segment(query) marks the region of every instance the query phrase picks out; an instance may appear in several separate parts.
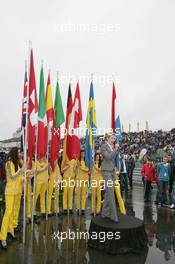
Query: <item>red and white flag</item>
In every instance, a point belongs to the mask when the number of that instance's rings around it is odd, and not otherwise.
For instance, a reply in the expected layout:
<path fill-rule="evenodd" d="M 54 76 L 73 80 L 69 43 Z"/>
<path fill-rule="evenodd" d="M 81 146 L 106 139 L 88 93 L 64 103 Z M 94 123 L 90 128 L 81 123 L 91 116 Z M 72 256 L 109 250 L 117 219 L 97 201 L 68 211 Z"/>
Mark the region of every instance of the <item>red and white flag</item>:
<path fill-rule="evenodd" d="M 117 114 L 116 113 L 116 109 L 117 111 L 116 106 L 116 92 L 114 83 L 113 81 L 112 94 L 112 102 L 111 117 L 111 127 L 114 133 L 115 131 L 115 122 Z"/>
<path fill-rule="evenodd" d="M 33 55 L 33 51 L 31 48 L 30 59 L 30 63 L 29 82 L 29 94 L 28 103 L 29 101 L 28 110 L 28 133 L 28 147 L 29 163 L 30 169 L 32 165 L 32 159 L 34 155 L 36 146 L 36 134 L 37 120 L 38 106 L 37 97 L 36 86 L 35 75 L 34 64 Z"/>
<path fill-rule="evenodd" d="M 69 127 L 69 129 L 71 137 L 71 157 L 75 156 L 78 158 L 80 158 L 80 133 L 79 126 L 80 128 L 80 123 L 82 120 L 82 114 L 81 101 L 80 94 L 79 83 L 77 83 L 75 95 L 72 110 L 71 117 Z"/>

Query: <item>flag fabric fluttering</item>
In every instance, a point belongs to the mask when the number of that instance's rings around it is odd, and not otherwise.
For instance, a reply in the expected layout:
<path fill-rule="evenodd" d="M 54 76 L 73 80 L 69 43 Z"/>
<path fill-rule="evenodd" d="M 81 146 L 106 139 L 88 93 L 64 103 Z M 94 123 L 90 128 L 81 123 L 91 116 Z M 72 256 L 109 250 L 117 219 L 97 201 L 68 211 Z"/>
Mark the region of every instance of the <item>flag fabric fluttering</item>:
<path fill-rule="evenodd" d="M 115 85 L 113 82 L 112 97 L 112 103 L 111 120 L 111 127 L 116 136 L 116 142 L 119 143 L 122 137 L 121 125 L 119 112 L 118 109 L 118 100 L 115 87 Z"/>
<path fill-rule="evenodd" d="M 80 156 L 80 133 L 79 126 L 80 128 L 80 123 L 82 120 L 82 114 L 81 99 L 80 95 L 79 82 L 77 82 L 77 83 L 74 100 L 72 108 L 72 110 L 69 127 L 70 138 L 71 152 L 71 159 L 76 156 L 79 160 Z"/>
<path fill-rule="evenodd" d="M 90 88 L 89 100 L 88 107 L 86 123 L 87 129 L 86 128 L 85 146 L 85 160 L 86 166 L 90 168 L 92 164 L 93 160 L 93 154 L 94 156 L 93 149 L 93 142 L 96 136 L 97 132 L 97 127 L 96 114 L 95 101 L 94 94 L 93 81 L 91 81 Z"/>
<path fill-rule="evenodd" d="M 28 85 L 27 74 L 27 70 L 25 66 L 24 86 L 23 91 L 22 111 L 22 115 L 21 126 L 21 150 L 25 149 L 24 148 L 25 141 L 26 137 L 26 126 L 27 110 L 27 102 L 28 104 L 27 95 L 27 89 Z"/>
<path fill-rule="evenodd" d="M 52 90 L 50 76 L 50 72 L 48 75 L 47 85 L 46 94 L 46 109 L 47 119 L 47 123 L 51 126 L 52 126 L 54 118 L 53 100 L 52 97 Z"/>
<path fill-rule="evenodd" d="M 116 113 L 116 92 L 114 83 L 113 82 L 112 95 L 112 107 L 111 111 L 112 109 L 111 114 L 111 127 L 114 133 L 115 131 L 115 127 Z"/>
<path fill-rule="evenodd" d="M 55 162 L 58 158 L 59 154 L 60 142 L 61 135 L 60 134 L 60 127 L 64 122 L 64 115 L 62 102 L 59 85 L 58 80 L 57 80 L 55 97 L 54 110 L 54 121 L 52 131 L 51 145 L 50 154 L 50 164 L 53 171 L 55 167 Z"/>
<path fill-rule="evenodd" d="M 46 154 L 47 151 L 48 131 L 47 125 L 46 110 L 45 91 L 44 78 L 43 66 L 41 67 L 40 76 L 40 84 L 39 95 L 39 99 L 38 118 L 38 132 L 37 149 L 38 159 L 39 159 L 43 158 Z"/>
<path fill-rule="evenodd" d="M 29 117 L 28 122 L 28 147 L 29 165 L 31 169 L 32 163 L 32 159 L 34 155 L 36 146 L 36 137 L 37 119 L 38 106 L 37 97 L 36 87 L 35 74 L 34 65 L 33 54 L 33 50 L 31 49 L 30 57 L 30 61 L 29 80 L 29 89 L 28 108 L 28 113 Z"/>
<path fill-rule="evenodd" d="M 68 94 L 67 101 L 67 109 L 66 113 L 65 130 L 64 140 L 63 149 L 63 156 L 61 168 L 63 169 L 66 165 L 66 164 L 71 158 L 71 143 L 70 145 L 71 139 L 69 133 L 69 127 L 70 121 L 72 110 L 73 103 L 72 98 L 71 88 L 71 84 L 69 84 Z"/>
<path fill-rule="evenodd" d="M 113 82 L 112 95 L 112 103 L 111 120 L 111 127 L 116 136 L 116 143 L 119 143 L 122 137 L 121 125 L 119 113 L 118 108 L 118 100 L 115 87 L 115 85 Z M 119 164 L 120 156 L 121 155 L 117 154 L 115 160 L 115 165 L 118 169 L 119 168 Z"/>

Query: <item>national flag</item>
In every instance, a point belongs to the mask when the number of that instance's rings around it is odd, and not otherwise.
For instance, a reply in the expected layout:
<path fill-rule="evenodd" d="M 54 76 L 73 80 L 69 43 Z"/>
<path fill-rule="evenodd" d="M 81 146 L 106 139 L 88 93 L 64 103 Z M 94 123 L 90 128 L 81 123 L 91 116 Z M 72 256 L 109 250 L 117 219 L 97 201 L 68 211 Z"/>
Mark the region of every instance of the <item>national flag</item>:
<path fill-rule="evenodd" d="M 80 123 L 82 120 L 82 111 L 80 94 L 79 83 L 77 82 L 76 90 L 73 104 L 71 116 L 69 127 L 70 129 L 69 128 L 71 135 L 70 133 L 71 154 L 71 158 L 73 158 L 73 156 L 76 156 L 79 160 L 80 156 L 80 130 L 79 132 Z"/>
<path fill-rule="evenodd" d="M 90 88 L 89 101 L 87 115 L 86 123 L 87 129 L 86 129 L 85 148 L 85 160 L 86 166 L 90 168 L 91 165 L 93 161 L 93 143 L 95 136 L 96 138 L 97 128 L 96 115 L 95 102 L 93 84 L 92 80 L 90 86 Z"/>
<path fill-rule="evenodd" d="M 48 132 L 47 125 L 46 110 L 45 93 L 44 76 L 43 67 L 41 67 L 40 76 L 40 84 L 39 95 L 39 99 L 38 118 L 38 132 L 37 149 L 38 159 L 39 159 L 43 158 L 46 154 L 47 150 L 48 138 Z"/>
<path fill-rule="evenodd" d="M 25 70 L 24 83 L 23 95 L 22 108 L 22 116 L 21 127 L 26 127 L 26 122 L 27 106 L 27 87 L 28 83 L 27 76 L 27 70 Z"/>
<path fill-rule="evenodd" d="M 63 150 L 63 156 L 62 165 L 62 169 L 64 168 L 68 160 L 69 161 L 71 157 L 71 149 L 69 131 L 68 132 L 69 128 L 70 121 L 72 110 L 73 103 L 72 99 L 71 86 L 69 83 L 68 95 L 67 100 L 67 110 L 66 114 L 65 131 L 64 139 Z"/>
<path fill-rule="evenodd" d="M 27 74 L 27 69 L 25 69 L 24 82 L 23 95 L 22 108 L 22 112 L 21 129 L 22 133 L 21 138 L 21 150 L 23 150 L 25 142 L 26 134 L 26 126 L 27 110 L 27 102 L 28 104 L 27 95 L 27 89 L 28 85 Z"/>
<path fill-rule="evenodd" d="M 111 114 L 111 127 L 114 133 L 115 131 L 115 126 L 116 112 L 116 92 L 114 83 L 113 82 L 112 95 L 112 107 L 111 111 L 112 109 Z"/>
<path fill-rule="evenodd" d="M 121 139 L 122 135 L 121 130 L 121 125 L 119 113 L 118 108 L 118 98 L 116 92 L 115 85 L 113 82 L 112 95 L 112 103 L 111 120 L 111 127 L 116 136 L 116 143 L 119 143 Z M 115 165 L 118 169 L 119 167 L 119 163 L 120 157 L 119 153 L 118 153 L 115 158 Z"/>
<path fill-rule="evenodd" d="M 55 99 L 54 108 L 54 121 L 53 125 L 51 142 L 50 159 L 50 163 L 53 171 L 55 166 L 55 161 L 57 160 L 59 155 L 60 141 L 60 127 L 64 122 L 64 114 L 63 109 L 62 102 L 59 85 L 58 81 L 57 80 L 56 89 Z"/>
<path fill-rule="evenodd" d="M 29 96 L 28 103 L 29 101 L 28 110 L 29 117 L 28 124 L 28 147 L 29 163 L 31 169 L 32 163 L 32 159 L 34 155 L 36 146 L 36 134 L 37 118 L 38 106 L 37 97 L 36 86 L 35 75 L 34 64 L 33 55 L 33 51 L 31 48 L 30 58 L 30 62 L 29 81 Z"/>
<path fill-rule="evenodd" d="M 47 85 L 46 94 L 46 107 L 47 119 L 47 123 L 51 125 L 53 124 L 54 114 L 53 105 L 52 94 L 52 90 L 50 76 L 50 72 L 48 75 Z"/>
<path fill-rule="evenodd" d="M 120 117 L 118 109 L 118 98 L 116 92 L 115 85 L 113 82 L 112 95 L 112 103 L 111 120 L 111 127 L 116 136 L 116 142 L 119 143 L 121 139 L 122 135 L 121 130 L 121 126 Z"/>

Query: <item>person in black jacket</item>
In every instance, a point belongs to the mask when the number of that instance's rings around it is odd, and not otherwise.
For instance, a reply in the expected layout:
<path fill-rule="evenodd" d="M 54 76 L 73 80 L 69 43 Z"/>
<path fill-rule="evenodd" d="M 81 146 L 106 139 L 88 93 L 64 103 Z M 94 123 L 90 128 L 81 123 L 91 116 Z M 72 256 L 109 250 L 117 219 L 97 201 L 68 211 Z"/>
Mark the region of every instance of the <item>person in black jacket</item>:
<path fill-rule="evenodd" d="M 170 176 L 172 184 L 172 194 L 171 192 L 172 198 L 172 202 L 170 206 L 171 209 L 174 209 L 175 207 L 175 160 L 174 157 L 170 163 L 171 169 L 171 174 Z"/>
<path fill-rule="evenodd" d="M 172 177 L 170 177 L 169 184 L 169 191 L 170 197 L 172 195 L 173 185 Z M 168 155 L 168 161 L 170 165 L 173 164 L 173 157 L 170 155 Z M 172 165 L 171 167 L 171 174 L 172 172 Z"/>
<path fill-rule="evenodd" d="M 127 161 L 128 167 L 128 172 L 129 184 L 132 191 L 133 188 L 133 173 L 135 166 L 135 160 L 131 153 L 130 154 L 129 152 Z"/>
<path fill-rule="evenodd" d="M 128 165 L 126 157 L 122 152 L 119 164 L 120 176 L 120 180 L 121 188 L 122 192 L 124 190 L 127 195 L 128 189 Z"/>

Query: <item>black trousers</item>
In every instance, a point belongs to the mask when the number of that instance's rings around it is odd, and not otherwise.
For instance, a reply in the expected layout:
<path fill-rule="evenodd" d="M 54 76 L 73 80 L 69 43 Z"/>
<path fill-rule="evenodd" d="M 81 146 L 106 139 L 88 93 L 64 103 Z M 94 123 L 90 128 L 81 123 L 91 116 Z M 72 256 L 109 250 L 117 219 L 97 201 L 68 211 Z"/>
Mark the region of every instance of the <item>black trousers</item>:
<path fill-rule="evenodd" d="M 168 194 L 167 196 L 168 188 L 168 182 L 160 181 L 159 180 L 158 185 L 157 198 L 157 202 L 160 203 L 166 203 L 164 204 L 168 203 Z"/>
<path fill-rule="evenodd" d="M 144 197 L 145 201 L 150 201 L 151 187 L 151 181 L 149 181 L 145 180 L 145 192 Z"/>
<path fill-rule="evenodd" d="M 129 183 L 131 190 L 133 187 L 133 171 L 134 170 L 128 172 L 128 174 Z"/>

